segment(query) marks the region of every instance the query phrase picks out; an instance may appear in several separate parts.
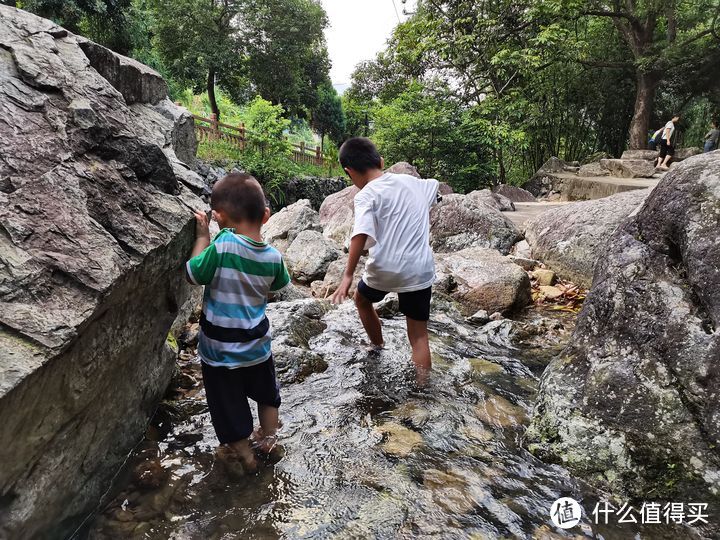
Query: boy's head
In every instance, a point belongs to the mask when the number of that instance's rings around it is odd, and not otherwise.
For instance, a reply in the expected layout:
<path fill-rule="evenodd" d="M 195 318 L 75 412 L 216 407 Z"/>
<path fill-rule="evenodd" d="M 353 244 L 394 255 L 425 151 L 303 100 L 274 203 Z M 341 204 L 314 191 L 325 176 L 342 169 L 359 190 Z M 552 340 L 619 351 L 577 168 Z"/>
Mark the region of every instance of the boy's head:
<path fill-rule="evenodd" d="M 677 114 L 673 114 L 672 121 L 673 123 L 677 123 L 679 122 L 681 117 L 679 113 L 675 113 Z"/>
<path fill-rule="evenodd" d="M 261 225 L 269 219 L 270 211 L 266 204 L 265 195 L 259 182 L 251 175 L 244 173 L 231 173 L 214 184 L 211 196 L 211 207 L 221 228 L 242 223 L 253 225 Z"/>
<path fill-rule="evenodd" d="M 370 139 L 363 137 L 355 137 L 347 140 L 341 147 L 339 153 L 339 158 L 340 164 L 353 181 L 353 183 L 362 182 L 369 172 L 375 172 L 384 168 L 384 161 L 377 149 Z"/>

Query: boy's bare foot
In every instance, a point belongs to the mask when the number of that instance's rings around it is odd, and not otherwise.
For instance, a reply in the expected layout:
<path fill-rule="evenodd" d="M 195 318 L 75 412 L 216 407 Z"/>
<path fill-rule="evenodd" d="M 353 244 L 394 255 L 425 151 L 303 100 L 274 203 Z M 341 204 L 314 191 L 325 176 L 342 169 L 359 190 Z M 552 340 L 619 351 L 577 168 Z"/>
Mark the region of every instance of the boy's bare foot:
<path fill-rule="evenodd" d="M 245 439 L 234 442 L 227 445 L 229 452 L 232 456 L 231 460 L 238 461 L 242 464 L 242 466 L 247 473 L 252 474 L 256 473 L 258 469 L 258 463 L 251 446 L 249 439 Z"/>
<path fill-rule="evenodd" d="M 268 435 L 270 436 L 265 436 L 259 439 L 256 439 L 254 445 L 255 449 L 264 454 L 270 454 L 275 447 L 277 443 L 277 435 Z"/>
<path fill-rule="evenodd" d="M 383 342 L 380 344 L 366 343 L 364 344 L 365 348 L 368 352 L 374 353 L 378 353 L 385 349 L 385 343 Z"/>

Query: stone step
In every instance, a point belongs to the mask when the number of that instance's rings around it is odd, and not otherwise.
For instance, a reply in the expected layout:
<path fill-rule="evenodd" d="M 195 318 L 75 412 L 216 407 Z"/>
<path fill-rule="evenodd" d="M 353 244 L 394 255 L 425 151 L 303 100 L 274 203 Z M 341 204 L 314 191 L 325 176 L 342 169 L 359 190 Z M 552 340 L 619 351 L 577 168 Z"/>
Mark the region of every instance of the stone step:
<path fill-rule="evenodd" d="M 643 160 L 652 161 L 656 159 L 658 155 L 658 152 L 653 150 L 626 150 L 622 155 L 622 159 L 633 160 Z"/>
<path fill-rule="evenodd" d="M 611 175 L 620 178 L 651 178 L 655 172 L 654 162 L 642 159 L 601 159 L 600 166 L 604 169 L 610 172 Z"/>

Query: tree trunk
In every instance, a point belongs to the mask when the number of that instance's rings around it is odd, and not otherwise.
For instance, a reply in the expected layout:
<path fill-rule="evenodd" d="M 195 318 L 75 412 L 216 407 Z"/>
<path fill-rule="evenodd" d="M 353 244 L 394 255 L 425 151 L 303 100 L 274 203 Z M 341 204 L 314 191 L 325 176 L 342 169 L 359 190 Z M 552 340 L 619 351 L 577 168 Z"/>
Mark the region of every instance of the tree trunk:
<path fill-rule="evenodd" d="M 219 108 L 217 104 L 215 93 L 215 77 L 216 73 L 214 69 L 210 69 L 208 75 L 207 83 L 207 87 L 208 97 L 212 112 L 216 115 L 215 119 L 220 120 L 220 112 Z"/>
<path fill-rule="evenodd" d="M 648 134 L 657 88 L 660 78 L 657 73 L 648 73 L 638 72 L 637 79 L 636 98 L 634 108 L 634 113 L 630 127 L 629 137 L 630 135 L 629 149 L 646 149 L 648 142 Z"/>

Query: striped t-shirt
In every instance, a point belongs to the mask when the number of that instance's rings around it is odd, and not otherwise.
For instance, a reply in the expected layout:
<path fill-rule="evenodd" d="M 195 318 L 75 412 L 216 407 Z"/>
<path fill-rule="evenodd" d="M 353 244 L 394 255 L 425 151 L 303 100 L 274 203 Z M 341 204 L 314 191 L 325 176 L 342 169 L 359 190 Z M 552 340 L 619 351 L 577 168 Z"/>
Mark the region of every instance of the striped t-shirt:
<path fill-rule="evenodd" d="M 201 360 L 210 365 L 232 368 L 256 365 L 269 359 L 271 352 L 271 337 L 268 320 L 265 314 L 268 293 L 278 291 L 288 285 L 290 278 L 279 251 L 265 243 L 257 242 L 243 235 L 235 234 L 234 229 L 223 229 L 203 252 L 187 262 L 186 268 L 189 279 L 197 285 L 206 285 L 201 318 L 198 351 Z"/>

